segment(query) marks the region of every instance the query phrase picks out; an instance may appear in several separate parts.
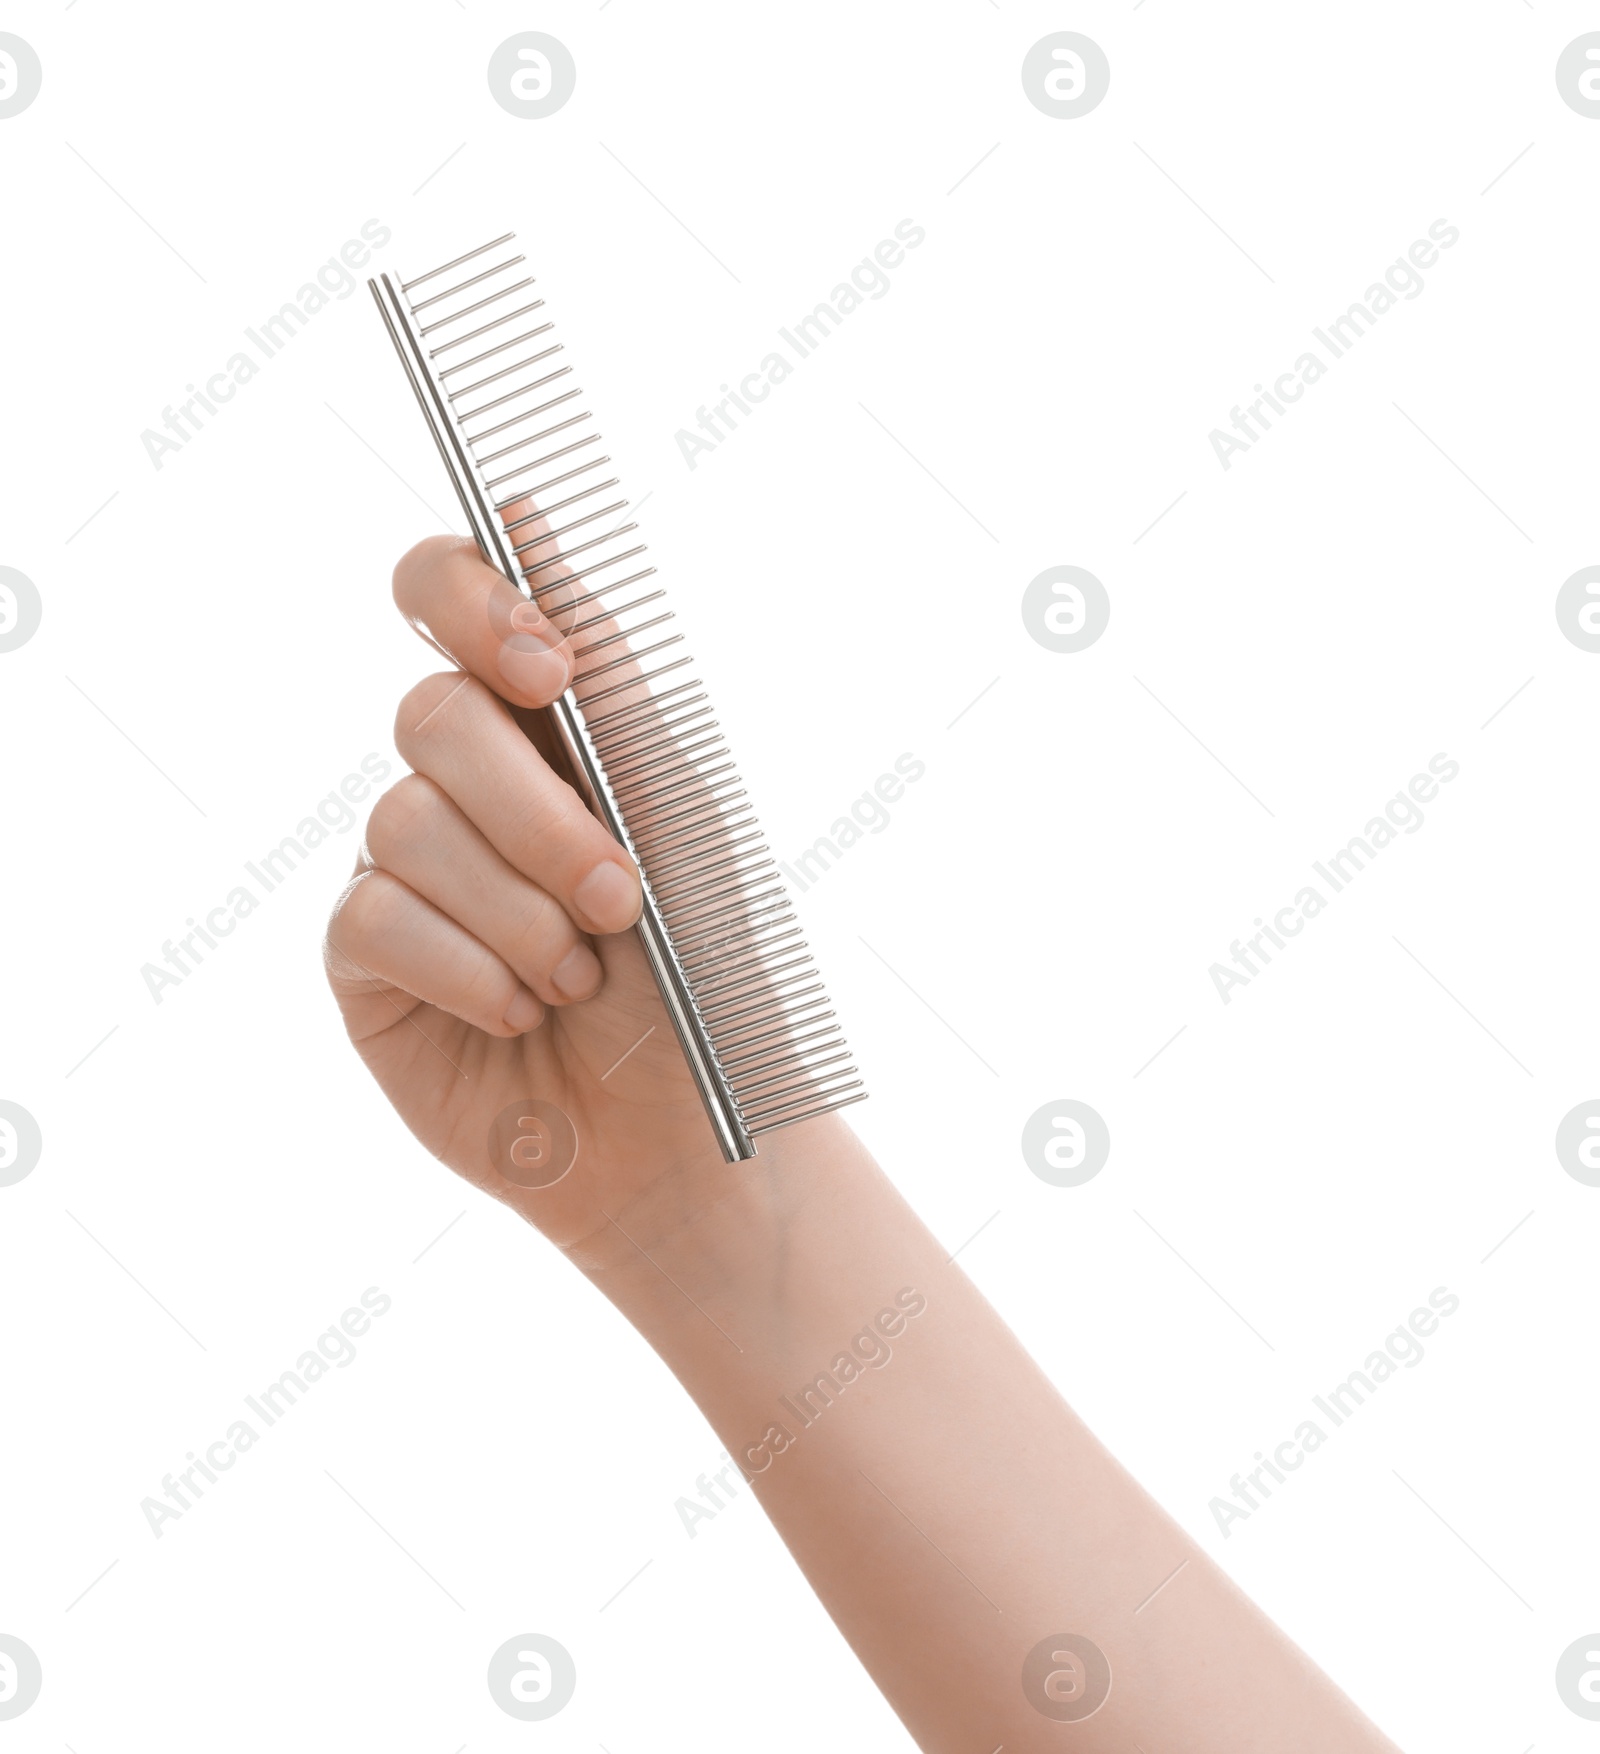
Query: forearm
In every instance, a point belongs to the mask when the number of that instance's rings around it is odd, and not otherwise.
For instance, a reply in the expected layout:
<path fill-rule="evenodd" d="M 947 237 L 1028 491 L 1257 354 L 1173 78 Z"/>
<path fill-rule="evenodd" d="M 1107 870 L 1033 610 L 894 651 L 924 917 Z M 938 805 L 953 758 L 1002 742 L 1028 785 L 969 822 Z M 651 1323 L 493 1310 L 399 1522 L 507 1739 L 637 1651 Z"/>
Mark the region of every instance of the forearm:
<path fill-rule="evenodd" d="M 840 1121 L 831 1118 L 772 1136 L 753 1165 L 710 1166 L 657 1186 L 575 1253 L 591 1278 L 640 1329 L 700 1405 L 848 1641 L 923 1747 L 943 1751 L 1054 1746 L 1081 1679 L 1047 1649 L 1023 1678 L 1028 1654 L 1063 1632 L 1091 1640 L 1111 1666 L 1110 1697 L 1071 1732 L 1084 1751 L 1183 1748 L 1187 1754 L 1362 1754 L 1391 1747 L 1228 1581 L 1098 1444 Z"/>

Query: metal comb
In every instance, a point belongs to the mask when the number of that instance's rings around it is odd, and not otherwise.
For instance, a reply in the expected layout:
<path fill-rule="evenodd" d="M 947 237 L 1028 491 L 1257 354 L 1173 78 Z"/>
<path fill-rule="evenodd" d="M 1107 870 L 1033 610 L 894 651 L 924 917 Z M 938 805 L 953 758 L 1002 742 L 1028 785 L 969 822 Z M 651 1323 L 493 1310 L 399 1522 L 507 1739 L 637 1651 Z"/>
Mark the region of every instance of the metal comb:
<path fill-rule="evenodd" d="M 757 1135 L 862 1099 L 866 1095 L 700 681 L 682 674 L 692 668 L 658 587 L 627 598 L 656 568 L 628 565 L 645 553 L 634 522 L 605 523 L 629 508 L 626 498 L 601 499 L 619 485 L 594 429 L 549 321 L 509 233 L 406 281 L 383 275 L 368 282 L 483 555 L 565 632 L 576 658 L 571 687 L 547 711 L 593 811 L 636 861 L 643 875 L 644 907 L 637 931 L 721 1150 L 729 1162 L 753 1158 Z M 520 528 L 570 513 L 545 534 L 517 539 Z M 539 509 L 507 523 L 500 514 L 525 500 Z M 560 561 L 572 566 L 565 578 L 536 582 Z M 576 636 L 602 622 L 609 631 L 584 643 Z"/>

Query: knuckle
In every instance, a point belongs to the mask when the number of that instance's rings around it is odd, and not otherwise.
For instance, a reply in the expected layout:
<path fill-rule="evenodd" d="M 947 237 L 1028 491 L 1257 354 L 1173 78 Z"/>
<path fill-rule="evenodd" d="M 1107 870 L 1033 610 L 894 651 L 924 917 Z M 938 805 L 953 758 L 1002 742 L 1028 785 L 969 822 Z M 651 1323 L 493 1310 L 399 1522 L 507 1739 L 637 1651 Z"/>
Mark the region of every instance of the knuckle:
<path fill-rule="evenodd" d="M 458 670 L 433 673 L 412 687 L 402 699 L 397 710 L 394 728 L 394 741 L 399 752 L 409 761 L 409 751 L 420 748 L 430 735 L 436 735 L 450 727 L 458 708 L 488 700 L 488 691 L 470 675 Z"/>
<path fill-rule="evenodd" d="M 359 970 L 372 945 L 381 941 L 385 933 L 385 919 L 392 930 L 401 889 L 397 881 L 381 871 L 366 871 L 353 878 L 337 900 L 331 913 L 326 936 L 328 950 Z"/>
<path fill-rule="evenodd" d="M 476 966 L 463 984 L 459 997 L 461 1014 L 484 1019 L 492 1025 L 498 1024 L 516 990 L 518 983 L 515 976 L 497 960 L 485 957 Z"/>
<path fill-rule="evenodd" d="M 526 899 L 512 927 L 508 959 L 514 967 L 540 969 L 554 965 L 576 939 L 576 933 L 560 906 L 543 890 L 535 890 Z"/>
<path fill-rule="evenodd" d="M 366 850 L 371 863 L 380 867 L 391 867 L 399 861 L 405 850 L 433 830 L 450 805 L 447 796 L 435 782 L 423 775 L 413 773 L 404 777 L 380 796 L 372 809 L 366 831 Z"/>
<path fill-rule="evenodd" d="M 567 782 L 551 774 L 544 785 L 531 792 L 511 819 L 509 826 L 518 846 L 529 852 L 542 848 L 547 850 L 552 842 L 570 841 L 598 826 L 573 787 Z"/>
<path fill-rule="evenodd" d="M 424 618 L 448 585 L 456 562 L 464 550 L 476 551 L 471 539 L 449 535 L 435 535 L 417 543 L 403 555 L 394 568 L 391 587 L 396 605 L 409 620 Z"/>

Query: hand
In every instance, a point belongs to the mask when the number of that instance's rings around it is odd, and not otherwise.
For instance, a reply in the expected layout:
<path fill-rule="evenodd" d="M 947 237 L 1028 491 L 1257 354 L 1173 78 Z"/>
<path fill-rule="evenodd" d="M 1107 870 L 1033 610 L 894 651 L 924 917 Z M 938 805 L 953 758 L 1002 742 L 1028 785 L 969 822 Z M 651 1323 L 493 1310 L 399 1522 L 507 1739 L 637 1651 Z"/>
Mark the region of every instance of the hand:
<path fill-rule="evenodd" d="M 641 905 L 637 872 L 553 765 L 560 756 L 531 710 L 559 696 L 572 673 L 568 642 L 464 541 L 435 538 L 404 557 L 394 579 L 401 611 L 466 671 L 428 677 L 401 702 L 395 742 L 414 772 L 377 801 L 358 868 L 329 925 L 326 966 L 353 1042 L 413 1132 L 458 1172 L 515 1207 L 562 1246 L 674 1370 L 728 1448 L 729 1466 L 761 1500 L 835 1621 L 924 1749 L 1041 1747 L 1041 1706 L 1024 1667 L 1065 1622 L 1102 1651 L 1118 1681 L 1076 1733 L 1082 1753 L 1183 1747 L 1195 1754 L 1398 1754 L 1097 1444 L 937 1239 L 917 1219 L 837 1115 L 818 1116 L 764 1137 L 758 1164 L 723 1165 L 631 925 Z M 579 1151 L 571 1171 L 543 1190 L 513 1186 L 491 1163 L 489 1129 L 506 1110 L 531 1098 L 556 1103 L 576 1125 Z M 1159 1584 L 1159 1612 L 1138 1610 Z"/>
<path fill-rule="evenodd" d="M 452 1169 L 520 1211 L 564 1248 L 598 1232 L 660 1178 L 722 1167 L 702 1107 L 633 926 L 642 897 L 635 865 L 557 769 L 566 766 L 547 720 L 533 713 L 562 694 L 573 672 L 571 644 L 464 539 L 439 536 L 412 548 L 394 571 L 395 602 L 414 627 L 462 668 L 427 677 L 401 700 L 395 746 L 413 771 L 378 798 L 353 879 L 334 908 L 324 948 L 328 976 L 351 1040 L 413 1134 Z M 572 1120 L 579 1140 L 574 1169 L 548 1188 L 529 1190 L 507 1181 L 491 1162 L 490 1129 L 509 1106 L 532 1098 L 556 1104 Z M 532 511 L 527 502 L 505 510 L 508 522 Z M 522 526 L 523 541 L 549 528 L 541 522 Z"/>

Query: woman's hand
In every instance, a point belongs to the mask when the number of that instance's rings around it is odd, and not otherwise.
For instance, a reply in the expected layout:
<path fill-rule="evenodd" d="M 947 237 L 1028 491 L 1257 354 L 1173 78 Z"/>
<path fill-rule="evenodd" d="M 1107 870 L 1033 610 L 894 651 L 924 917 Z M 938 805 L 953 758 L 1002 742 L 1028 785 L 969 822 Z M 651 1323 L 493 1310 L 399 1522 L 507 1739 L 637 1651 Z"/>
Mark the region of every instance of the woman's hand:
<path fill-rule="evenodd" d="M 567 1251 L 676 1373 L 728 1447 L 721 1491 L 738 1475 L 761 1501 L 831 1615 L 924 1750 L 1075 1748 L 1086 1754 L 1182 1748 L 1193 1754 L 1397 1754 L 1394 1749 L 1133 1482 L 1080 1423 L 942 1245 L 924 1228 L 837 1115 L 818 1116 L 764 1137 L 758 1164 L 723 1165 L 636 938 L 640 890 L 630 861 L 521 729 L 516 714 L 555 699 L 571 676 L 568 643 L 463 541 L 431 540 L 396 569 L 396 596 L 409 619 L 468 673 L 431 676 L 401 703 L 395 741 L 414 771 L 376 803 L 360 865 L 328 928 L 328 973 L 354 1043 L 418 1138 L 464 1176 L 517 1207 Z M 523 1187 L 504 1174 L 490 1132 L 537 1100 L 557 1105 L 578 1132 L 574 1167 L 544 1187 Z"/>
<path fill-rule="evenodd" d="M 325 943 L 326 971 L 353 1043 L 414 1135 L 451 1168 L 521 1211 L 564 1248 L 595 1234 L 661 1177 L 694 1175 L 720 1162 L 701 1105 L 636 935 L 642 893 L 632 860 L 557 770 L 563 759 L 537 709 L 556 699 L 569 684 L 574 656 L 563 632 L 487 564 L 469 539 L 439 537 L 418 544 L 395 568 L 394 598 L 411 625 L 462 668 L 427 676 L 399 704 L 394 741 L 411 770 L 373 808 L 355 875 L 334 908 Z M 555 1104 L 577 1130 L 577 1160 L 555 1184 L 532 1190 L 506 1178 L 505 1142 L 518 1128 L 508 1110 L 531 1101 Z M 518 532 L 526 540 L 547 530 L 537 522 Z M 506 510 L 507 521 L 532 511 L 526 504 Z"/>

